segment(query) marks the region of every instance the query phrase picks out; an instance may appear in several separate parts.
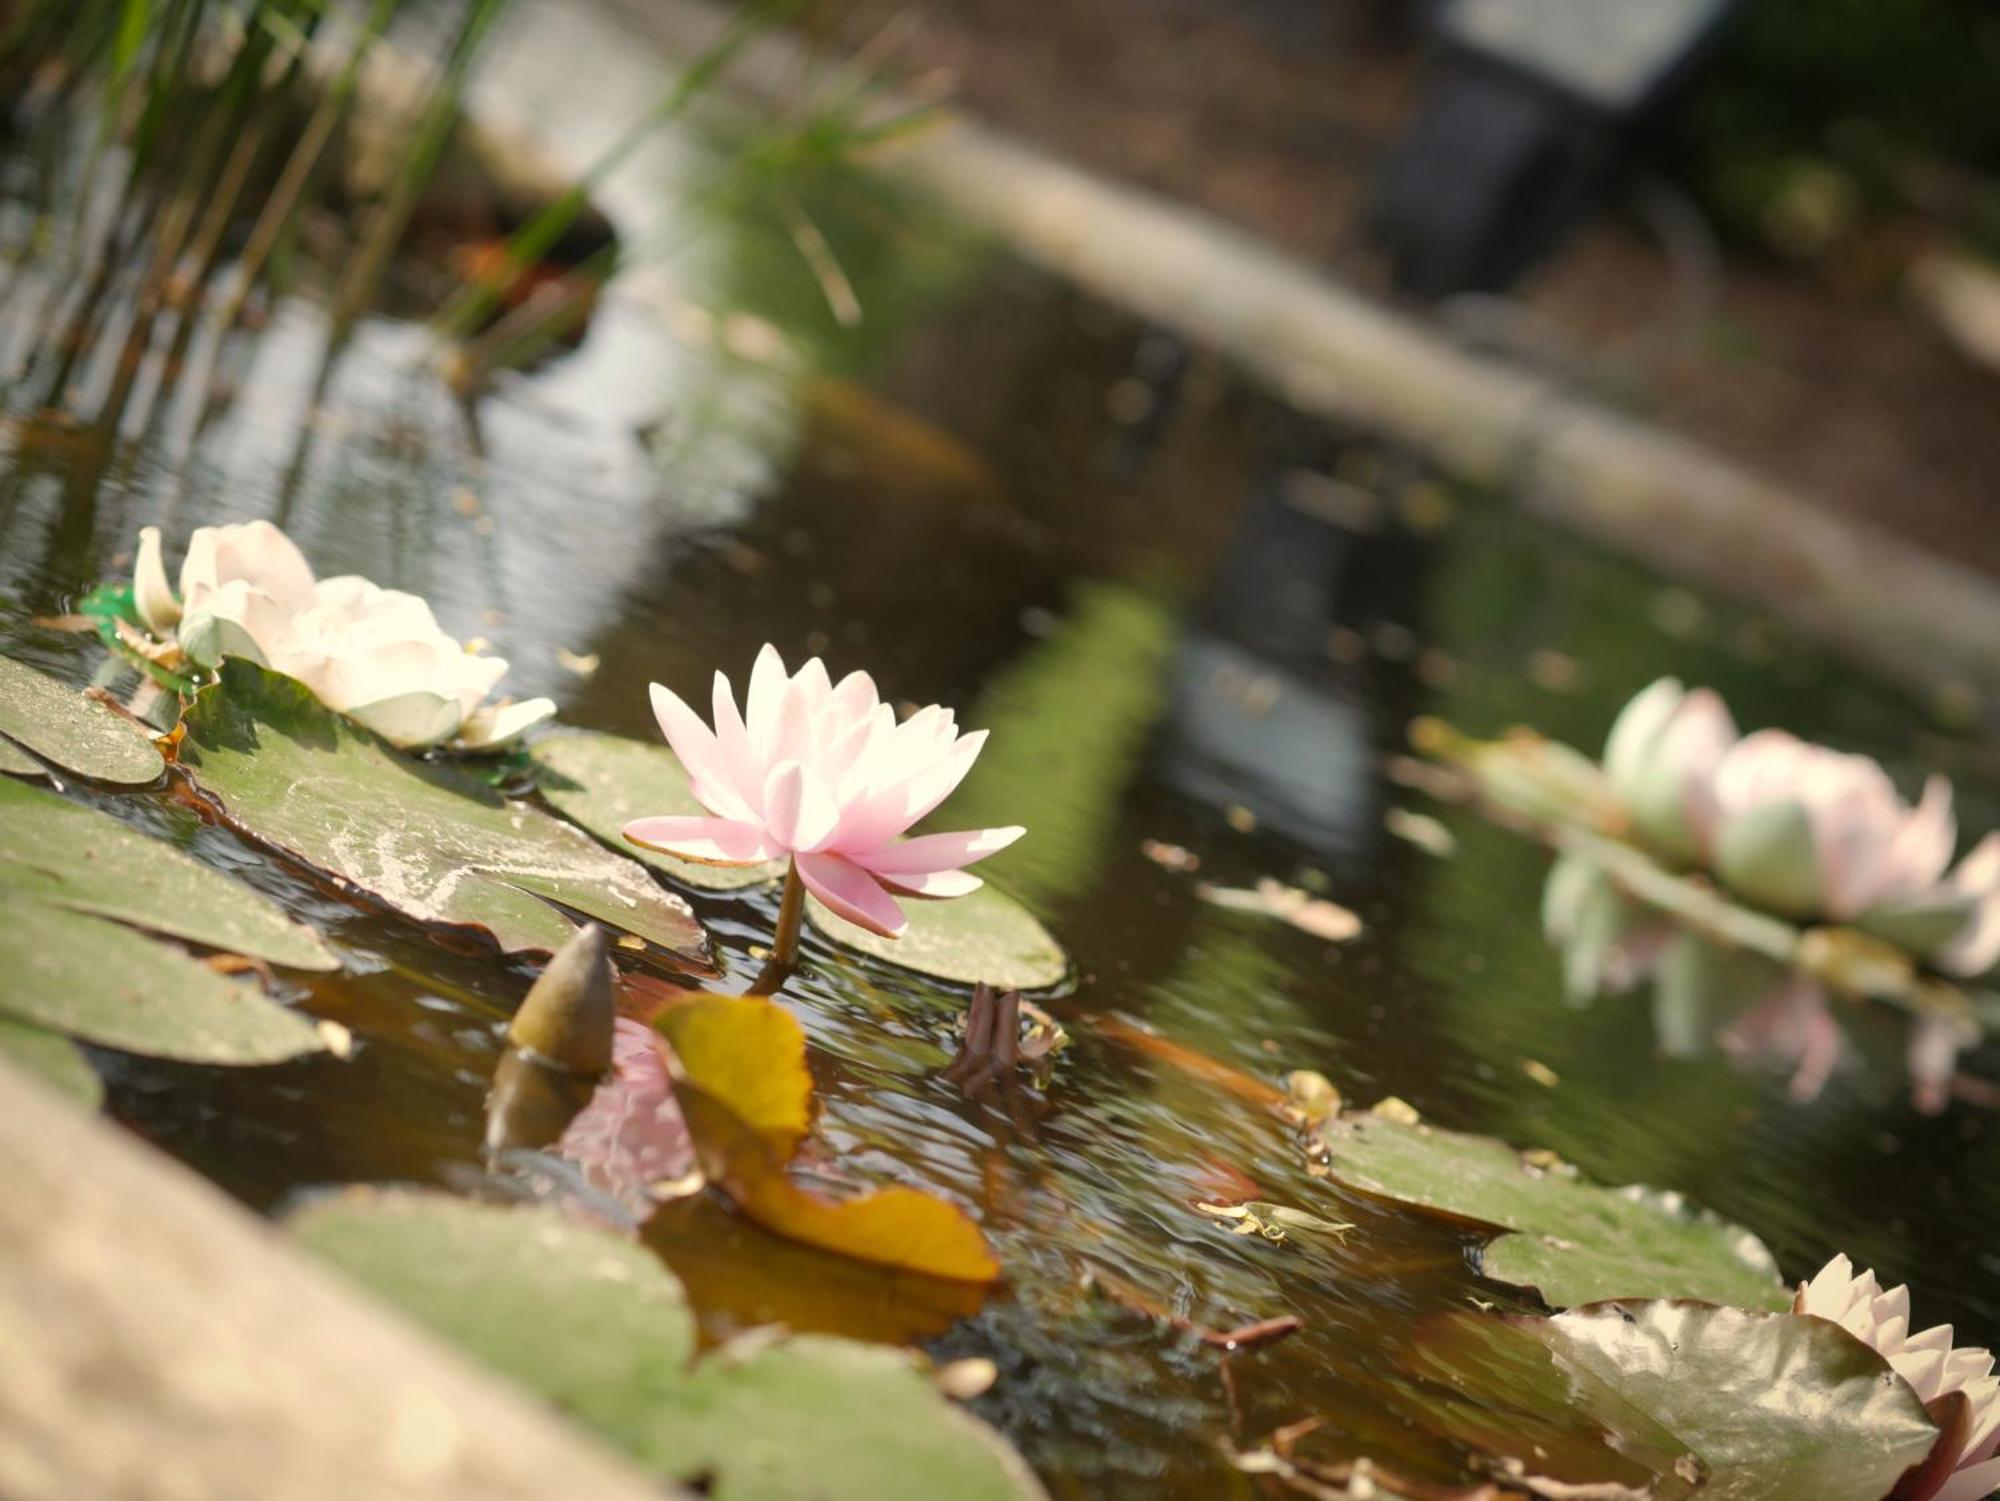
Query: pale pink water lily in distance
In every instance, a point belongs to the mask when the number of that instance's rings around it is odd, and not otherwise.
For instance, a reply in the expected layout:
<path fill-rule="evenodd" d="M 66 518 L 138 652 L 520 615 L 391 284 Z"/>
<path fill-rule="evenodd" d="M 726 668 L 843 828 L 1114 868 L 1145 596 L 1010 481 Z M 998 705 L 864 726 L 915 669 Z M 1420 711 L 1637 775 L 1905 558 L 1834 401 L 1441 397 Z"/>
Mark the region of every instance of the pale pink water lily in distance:
<path fill-rule="evenodd" d="M 908 926 L 897 897 L 952 898 L 969 894 L 983 883 L 963 868 L 1010 845 L 1026 831 L 1018 826 L 904 837 L 909 828 L 935 810 L 960 784 L 985 744 L 986 732 L 960 733 L 950 709 L 928 705 L 900 723 L 866 672 L 854 671 L 835 684 L 818 657 L 789 675 L 777 648 L 766 644 L 755 661 L 741 711 L 727 676 L 717 671 L 712 692 L 713 727 L 679 697 L 658 683 L 651 685 L 654 714 L 708 816 L 665 815 L 634 820 L 622 830 L 627 840 L 689 860 L 733 866 L 787 859 L 798 880 L 834 913 L 878 935 L 897 939 Z"/>
<path fill-rule="evenodd" d="M 1883 767 L 1869 756 L 1842 752 L 1769 728 L 1740 737 L 1724 703 L 1713 691 L 1662 678 L 1635 696 L 1618 715 L 1605 748 L 1604 770 L 1638 841 L 1677 865 L 1707 869 L 1737 897 L 1796 921 L 1853 924 L 1906 948 L 1945 973 L 1970 978 L 2000 963 L 2000 833 L 1989 834 L 1952 867 L 1958 832 L 1950 783 L 1939 775 L 1928 778 L 1915 804 L 1906 803 Z"/>
<path fill-rule="evenodd" d="M 1837 1255 L 1809 1281 L 1799 1285 L 1792 1312 L 1833 1321 L 1876 1351 L 1915 1392 L 1943 1429 L 1927 1463 L 1904 1477 L 1894 1493 L 1895 1501 L 1981 1501 L 2000 1486 L 2000 1381 L 1993 1376 L 1994 1356 L 1982 1347 L 1954 1348 L 1949 1324 L 1912 1333 L 1908 1289 L 1902 1285 L 1883 1291 L 1873 1271 L 1856 1272 L 1846 1255 Z M 1940 1406 L 1956 1395 L 1964 1400 Z"/>

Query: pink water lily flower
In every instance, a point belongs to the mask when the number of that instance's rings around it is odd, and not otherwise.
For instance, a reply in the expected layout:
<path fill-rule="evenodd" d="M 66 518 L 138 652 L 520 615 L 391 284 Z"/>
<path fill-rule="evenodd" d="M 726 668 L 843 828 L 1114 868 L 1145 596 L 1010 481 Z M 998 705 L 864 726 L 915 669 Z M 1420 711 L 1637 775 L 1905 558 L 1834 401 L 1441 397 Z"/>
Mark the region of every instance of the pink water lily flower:
<path fill-rule="evenodd" d="M 1900 1286 L 1883 1291 L 1872 1271 L 1856 1274 L 1847 1256 L 1838 1254 L 1813 1278 L 1799 1287 L 1792 1311 L 1834 1321 L 1875 1350 L 1916 1393 L 1943 1430 L 1927 1462 L 1904 1477 L 1894 1493 L 1895 1501 L 1980 1501 L 2000 1486 L 2000 1381 L 1991 1375 L 1995 1358 L 1983 1348 L 1952 1348 L 1952 1327 L 1945 1325 L 1912 1334 L 1908 1290 Z"/>
<path fill-rule="evenodd" d="M 1744 738 L 1719 759 L 1708 796 L 1692 804 L 1698 835 L 1723 883 L 1752 902 L 1792 917 L 1855 923 L 1911 949 L 1950 973 L 1981 974 L 2000 959 L 2000 835 L 1989 835 L 1947 875 L 1957 838 L 1951 786 L 1943 777 L 1930 776 L 1916 805 L 1906 804 L 1881 766 L 1872 759 L 1800 740 L 1780 730 L 1762 730 Z"/>
<path fill-rule="evenodd" d="M 983 883 L 963 868 L 1012 844 L 1025 831 L 1020 826 L 901 837 L 952 793 L 969 770 L 987 738 L 984 730 L 960 735 L 951 710 L 929 705 L 899 724 L 866 672 L 855 671 L 835 685 L 817 657 L 789 676 L 776 647 L 765 645 L 754 664 L 742 713 L 726 676 L 716 673 L 713 689 L 713 728 L 676 695 L 657 683 L 650 687 L 655 716 L 709 816 L 658 816 L 629 822 L 622 833 L 635 843 L 698 862 L 741 865 L 788 858 L 798 880 L 836 914 L 885 937 L 901 937 L 908 921 L 893 892 L 938 899 L 968 895 Z"/>
<path fill-rule="evenodd" d="M 1698 830 L 1709 817 L 1713 776 L 1719 763 L 1738 739 L 1736 727 L 1722 699 L 1710 688 L 1685 689 L 1675 678 L 1661 678 L 1635 696 L 1620 713 L 1609 734 L 1603 760 L 1605 771 L 1640 840 L 1676 863 L 1693 863 L 1702 855 Z"/>

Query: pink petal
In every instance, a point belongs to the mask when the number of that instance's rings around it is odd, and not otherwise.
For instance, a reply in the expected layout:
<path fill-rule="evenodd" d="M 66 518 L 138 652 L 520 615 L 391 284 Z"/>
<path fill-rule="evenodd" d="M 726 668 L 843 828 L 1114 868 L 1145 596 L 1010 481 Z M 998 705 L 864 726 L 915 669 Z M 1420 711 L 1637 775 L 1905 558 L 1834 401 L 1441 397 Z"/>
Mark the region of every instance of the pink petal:
<path fill-rule="evenodd" d="M 826 706 L 833 695 L 833 684 L 821 658 L 815 657 L 808 660 L 792 678 L 793 689 L 801 694 L 809 711 L 815 715 Z"/>
<path fill-rule="evenodd" d="M 911 776 L 881 784 L 846 809 L 834 843 L 843 853 L 856 854 L 868 852 L 896 837 L 934 809 L 954 790 L 969 770 L 984 743 L 987 732 L 979 731 L 961 738 L 944 759 L 927 766 L 919 764 Z"/>
<path fill-rule="evenodd" d="M 716 737 L 687 704 L 662 684 L 650 684 L 651 705 L 666 741 L 689 774 L 696 796 L 718 816 L 741 821 L 754 818 L 754 812 L 736 791 Z"/>
<path fill-rule="evenodd" d="M 895 728 L 894 712 L 887 704 L 879 704 L 834 740 L 822 762 L 827 777 L 843 806 L 860 796 L 869 783 L 869 775 L 880 747 Z"/>
<path fill-rule="evenodd" d="M 767 764 L 774 760 L 771 750 L 781 705 L 789 680 L 781 657 L 773 645 L 765 644 L 754 663 L 746 698 L 744 716 L 751 744 L 760 760 Z"/>
<path fill-rule="evenodd" d="M 2000 1459 L 1994 1459 L 1957 1472 L 1935 1494 L 1931 1501 L 1983 1501 L 1995 1489 L 2000 1487 Z"/>
<path fill-rule="evenodd" d="M 1891 895 L 1914 896 L 1937 884 L 1944 876 L 1956 843 L 1957 827 L 1952 811 L 1952 785 L 1941 775 L 1928 777 L 1917 805 L 1908 813 L 1892 844 L 1892 862 L 1896 868 Z"/>
<path fill-rule="evenodd" d="M 764 824 L 771 840 L 785 850 L 802 853 L 815 850 L 837 829 L 840 811 L 818 776 L 795 760 L 785 762 L 772 770 L 763 794 Z"/>
<path fill-rule="evenodd" d="M 623 826 L 623 837 L 634 843 L 700 863 L 728 865 L 757 864 L 784 853 L 770 841 L 761 825 L 725 819 L 694 816 L 657 816 L 635 820 Z"/>
<path fill-rule="evenodd" d="M 813 690 L 809 684 L 794 680 L 786 686 L 778 702 L 776 718 L 765 752 L 768 764 L 775 767 L 785 762 L 817 763 Z"/>
<path fill-rule="evenodd" d="M 925 874 L 954 870 L 977 861 L 1008 847 L 1026 832 L 1022 825 L 999 828 L 927 835 L 895 842 L 850 857 L 876 875 Z"/>
<path fill-rule="evenodd" d="M 764 777 L 763 763 L 756 753 L 741 715 L 738 710 L 729 679 L 718 670 L 714 677 L 712 696 L 714 731 L 726 780 L 736 793 L 753 812 L 760 813 Z"/>
<path fill-rule="evenodd" d="M 652 1028 L 623 1016 L 614 1021 L 613 1070 L 556 1143 L 555 1153 L 575 1163 L 592 1186 L 615 1197 L 640 1222 L 651 1216 L 655 1207 L 655 1186 L 685 1178 L 697 1168 L 692 1138 L 672 1091 L 664 1044 Z"/>
<path fill-rule="evenodd" d="M 851 722 L 870 715 L 879 702 L 879 694 L 871 676 L 864 671 L 856 670 L 845 676 L 833 690 L 831 702 L 843 719 Z"/>
<path fill-rule="evenodd" d="M 867 871 L 836 854 L 819 853 L 797 856 L 796 867 L 808 889 L 838 915 L 870 931 L 889 938 L 900 938 L 907 928 L 907 918 L 892 897 Z"/>
<path fill-rule="evenodd" d="M 963 897 L 979 889 L 985 883 L 980 878 L 958 870 L 926 873 L 876 873 L 882 882 L 899 891 L 924 898 L 941 899 Z"/>
<path fill-rule="evenodd" d="M 914 780 L 911 789 L 911 812 L 909 822 L 913 823 L 927 816 L 955 790 L 969 771 L 987 740 L 988 731 L 980 730 L 960 738 L 952 748 L 947 759 Z"/>

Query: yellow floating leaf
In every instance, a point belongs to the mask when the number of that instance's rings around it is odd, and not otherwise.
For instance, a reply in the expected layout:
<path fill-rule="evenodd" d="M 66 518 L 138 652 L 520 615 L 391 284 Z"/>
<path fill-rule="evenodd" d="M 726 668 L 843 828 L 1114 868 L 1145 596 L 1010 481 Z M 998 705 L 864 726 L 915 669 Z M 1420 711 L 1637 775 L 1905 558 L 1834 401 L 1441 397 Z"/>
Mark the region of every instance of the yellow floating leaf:
<path fill-rule="evenodd" d="M 977 1226 L 955 1206 L 919 1190 L 897 1184 L 839 1201 L 801 1189 L 786 1173 L 783 1158 L 772 1151 L 768 1136 L 751 1128 L 722 1103 L 692 1083 L 682 1083 L 676 1090 L 709 1178 L 719 1184 L 745 1215 L 768 1229 L 803 1243 L 861 1260 L 960 1282 L 986 1283 L 997 1279 L 1000 1270 Z"/>
<path fill-rule="evenodd" d="M 703 995 L 661 1010 L 654 1023 L 672 1046 L 682 1076 L 762 1140 L 778 1163 L 786 1162 L 809 1128 L 813 1087 L 806 1061 L 806 1042 L 802 1028 L 789 1010 L 766 997 Z"/>

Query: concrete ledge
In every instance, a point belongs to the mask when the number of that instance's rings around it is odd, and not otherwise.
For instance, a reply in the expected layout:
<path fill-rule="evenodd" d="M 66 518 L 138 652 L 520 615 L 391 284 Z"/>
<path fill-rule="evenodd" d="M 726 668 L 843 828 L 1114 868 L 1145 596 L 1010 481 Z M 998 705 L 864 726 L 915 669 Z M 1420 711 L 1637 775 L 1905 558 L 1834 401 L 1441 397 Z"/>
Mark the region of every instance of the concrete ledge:
<path fill-rule="evenodd" d="M 0 1495 L 12 1501 L 534 1501 L 573 1496 L 598 1501 L 661 1501 L 663 1490 L 529 1399 L 499 1384 L 292 1251 L 271 1229 L 190 1172 L 0 1062 L 0 1431 Z"/>
<path fill-rule="evenodd" d="M 1461 350 L 1422 324 L 1343 289 L 1322 272 L 1204 213 L 1068 166 L 948 111 L 935 126 L 884 150 L 879 162 L 1006 240 L 1020 253 L 1104 298 L 1221 352 L 1305 410 L 1368 425 L 1433 455 L 1464 480 L 1507 486 L 1529 510 L 1644 563 L 1762 610 L 1883 674 L 1931 692 L 1978 696 L 1989 714 L 2000 711 L 2000 584 L 1888 533 L 1851 522 L 1676 435 L 1575 398 L 1540 376 Z M 708 44 L 727 16 L 708 0 L 598 0 L 635 34 L 683 57 Z M 749 47 L 728 76 L 762 100 L 785 99 L 803 73 L 803 51 L 793 37 L 773 33 Z"/>

